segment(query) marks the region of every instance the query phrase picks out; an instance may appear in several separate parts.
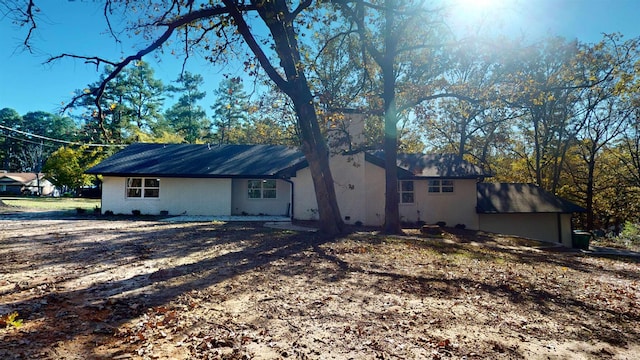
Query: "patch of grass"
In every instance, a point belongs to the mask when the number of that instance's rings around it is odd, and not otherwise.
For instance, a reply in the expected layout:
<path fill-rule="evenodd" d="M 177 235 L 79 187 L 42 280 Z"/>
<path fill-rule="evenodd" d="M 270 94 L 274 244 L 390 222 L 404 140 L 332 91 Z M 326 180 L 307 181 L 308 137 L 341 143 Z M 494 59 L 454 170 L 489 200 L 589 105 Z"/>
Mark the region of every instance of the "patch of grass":
<path fill-rule="evenodd" d="M 2 198 L 3 203 L 9 206 L 26 209 L 32 209 L 54 211 L 75 211 L 78 209 L 84 209 L 87 211 L 93 211 L 93 209 L 100 206 L 100 199 L 72 198 L 62 198 L 42 197 L 26 198 L 12 197 L 10 198 Z"/>

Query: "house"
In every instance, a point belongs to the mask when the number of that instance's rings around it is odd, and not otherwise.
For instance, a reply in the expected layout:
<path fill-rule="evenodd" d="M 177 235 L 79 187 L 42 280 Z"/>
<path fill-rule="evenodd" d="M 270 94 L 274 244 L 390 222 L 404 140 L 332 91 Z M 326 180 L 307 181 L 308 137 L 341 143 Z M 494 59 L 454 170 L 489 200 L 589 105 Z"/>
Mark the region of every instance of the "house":
<path fill-rule="evenodd" d="M 227 145 L 153 144 L 137 143 L 129 146 L 86 172 L 103 176 L 102 212 L 129 214 L 135 209 L 144 214 L 158 214 L 162 213 L 217 216 L 238 215 L 283 215 L 298 220 L 315 220 L 319 217 L 310 169 L 301 151 L 292 147 L 273 145 Z M 584 210 L 528 184 L 490 184 L 482 182 L 489 176 L 478 167 L 452 155 L 399 154 L 398 159 L 399 196 L 401 220 L 405 222 L 445 223 L 450 226 L 461 225 L 468 229 L 493 231 L 571 245 L 571 213 Z M 330 162 L 338 204 L 345 223 L 379 226 L 384 222 L 385 173 L 383 155 L 379 152 L 356 152 L 347 154 L 339 152 L 331 156 Z"/>
<path fill-rule="evenodd" d="M 0 194 L 20 195 L 25 194 L 38 194 L 46 196 L 52 195 L 55 189 L 54 185 L 51 182 L 44 178 L 44 174 L 39 173 L 36 178 L 36 173 L 13 173 L 2 170 L 0 173 Z"/>

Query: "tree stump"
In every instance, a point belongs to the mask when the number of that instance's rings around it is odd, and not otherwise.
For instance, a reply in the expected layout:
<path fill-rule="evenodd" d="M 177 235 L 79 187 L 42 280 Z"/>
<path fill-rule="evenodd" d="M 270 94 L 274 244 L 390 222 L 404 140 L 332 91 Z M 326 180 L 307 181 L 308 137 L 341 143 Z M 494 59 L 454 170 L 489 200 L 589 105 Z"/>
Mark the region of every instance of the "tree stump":
<path fill-rule="evenodd" d="M 437 225 L 425 225 L 421 227 L 421 231 L 423 234 L 432 235 L 441 235 L 442 231 L 441 227 Z"/>

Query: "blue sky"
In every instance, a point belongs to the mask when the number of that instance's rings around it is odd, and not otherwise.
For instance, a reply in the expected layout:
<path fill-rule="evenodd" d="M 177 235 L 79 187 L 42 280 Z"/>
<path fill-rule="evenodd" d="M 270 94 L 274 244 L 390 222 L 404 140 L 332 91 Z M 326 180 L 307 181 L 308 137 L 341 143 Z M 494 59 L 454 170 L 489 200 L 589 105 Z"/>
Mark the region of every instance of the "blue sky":
<path fill-rule="evenodd" d="M 56 112 L 61 108 L 62 103 L 70 100 L 74 91 L 98 80 L 101 71 L 78 60 L 63 59 L 51 64 L 43 64 L 49 56 L 65 53 L 98 56 L 115 60 L 130 54 L 148 43 L 139 39 L 130 39 L 123 37 L 125 44 L 117 44 L 105 33 L 106 25 L 102 16 L 101 2 L 89 0 L 40 0 L 36 2 L 41 9 L 39 23 L 33 41 L 35 52 L 30 54 L 20 47 L 27 29 L 15 28 L 8 17 L 0 18 L 0 108 L 12 108 L 21 114 L 37 110 Z M 455 16 L 451 23 L 460 30 L 481 28 L 534 39 L 550 35 L 560 35 L 570 39 L 576 38 L 584 42 L 596 42 L 602 39 L 602 33 L 621 32 L 627 39 L 640 36 L 640 26 L 637 22 L 640 6 L 640 0 L 442 0 L 453 7 Z M 209 94 L 202 105 L 208 110 L 213 99 L 211 95 L 218 86 L 222 73 L 242 74 L 242 66 L 223 69 L 214 67 L 197 57 L 192 57 L 187 64 L 187 70 L 203 75 L 206 83 L 204 89 Z M 157 59 L 150 57 L 146 59 L 156 71 L 156 76 L 167 84 L 178 76 L 183 61 L 165 53 Z"/>

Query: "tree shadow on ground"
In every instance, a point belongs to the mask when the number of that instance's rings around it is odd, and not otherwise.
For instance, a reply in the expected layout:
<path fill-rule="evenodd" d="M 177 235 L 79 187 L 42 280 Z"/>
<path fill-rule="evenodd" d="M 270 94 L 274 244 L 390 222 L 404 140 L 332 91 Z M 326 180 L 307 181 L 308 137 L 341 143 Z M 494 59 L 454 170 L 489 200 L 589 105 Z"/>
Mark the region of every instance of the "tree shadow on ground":
<path fill-rule="evenodd" d="M 362 250 L 361 245 L 351 245 L 350 249 L 338 251 L 325 249 L 322 245 L 313 247 L 320 257 L 336 264 L 340 272 L 332 277 L 336 279 L 347 278 L 349 273 L 360 273 L 378 277 L 378 293 L 404 292 L 437 299 L 464 299 L 472 296 L 497 298 L 525 307 L 533 314 L 544 316 L 552 315 L 560 321 L 569 324 L 581 322 L 582 331 L 567 334 L 567 338 L 579 341 L 587 339 L 600 340 L 615 346 L 622 346 L 636 342 L 640 332 L 633 324 L 640 322 L 640 314 L 634 305 L 638 295 L 633 295 L 633 285 L 629 290 L 623 286 L 607 293 L 595 294 L 596 298 L 576 296 L 581 290 L 561 291 L 563 287 L 583 286 L 568 279 L 561 284 L 546 273 L 539 273 L 543 277 L 539 282 L 522 279 L 516 270 L 509 269 L 508 263 L 525 264 L 535 270 L 537 264 L 543 264 L 561 272 L 567 269 L 595 275 L 607 274 L 634 285 L 638 278 L 638 273 L 630 270 L 611 269 L 603 267 L 595 267 L 581 261 L 586 256 L 570 254 L 550 254 L 539 251 L 494 247 L 489 251 L 480 246 L 468 246 L 468 242 L 443 242 L 439 239 L 427 241 L 403 237 L 391 237 L 391 241 L 400 241 L 407 245 L 407 251 L 414 251 L 418 246 L 440 254 L 444 259 L 457 255 L 473 261 L 479 261 L 490 266 L 508 258 L 501 271 L 489 273 L 485 278 L 462 272 L 453 277 L 447 266 L 455 273 L 456 263 L 439 262 L 436 266 L 446 267 L 440 271 L 429 272 L 432 276 L 422 276 L 418 270 L 414 273 L 401 273 L 382 270 L 377 267 L 346 260 L 344 254 L 371 250 Z M 626 297 L 626 306 L 613 307 L 606 297 Z M 376 237 L 373 242 L 380 245 L 390 241 L 388 237 Z M 371 244 L 371 239 L 366 236 L 354 240 Z M 587 319 L 599 319 L 597 326 L 589 325 Z M 496 310 L 491 307 L 486 307 L 487 314 Z M 497 276 L 504 274 L 504 279 Z"/>
<path fill-rule="evenodd" d="M 433 298 L 452 299 L 459 298 L 469 293 L 505 299 L 512 303 L 526 304 L 531 311 L 546 315 L 564 308 L 573 310 L 561 315 L 568 322 L 577 310 L 586 316 L 618 318 L 640 321 L 636 312 L 604 308 L 577 298 L 551 291 L 537 284 L 503 282 L 466 276 L 447 277 L 435 272 L 431 276 L 387 270 L 383 265 L 376 268 L 366 267 L 336 251 L 326 249 L 331 243 L 312 234 L 262 228 L 262 223 L 241 223 L 219 224 L 210 223 L 172 224 L 152 222 L 130 222 L 125 228 L 106 222 L 98 226 L 64 228 L 61 233 L 53 230 L 34 236 L 10 236 L 3 239 L 1 245 L 15 249 L 40 246 L 42 251 L 27 263 L 13 265 L 12 271 L 28 271 L 35 275 L 32 283 L 17 286 L 13 289 L 0 292 L 1 301 L 12 310 L 18 311 L 25 320 L 34 324 L 27 332 L 17 331 L 7 333 L 0 348 L 17 358 L 28 358 L 34 354 L 49 354 L 59 340 L 87 337 L 86 347 L 79 356 L 96 358 L 91 344 L 108 341 L 120 325 L 141 315 L 147 309 L 167 304 L 186 292 L 204 289 L 255 270 L 266 269 L 278 261 L 280 274 L 291 277 L 299 275 L 335 283 L 357 272 L 374 277 L 373 293 L 398 292 Z M 593 272 L 588 266 L 565 254 L 547 254 L 510 248 L 492 248 L 490 252 L 481 246 L 469 246 L 468 242 L 439 243 L 439 239 L 429 241 L 404 237 L 389 238 L 376 235 L 355 235 L 355 239 L 364 250 L 399 238 L 411 252 L 412 247 L 420 247 L 436 253 L 459 256 L 489 263 L 505 258 L 529 264 L 546 262 L 584 272 Z M 604 341 L 622 344 L 633 340 L 637 331 L 617 336 L 612 325 L 609 329 L 605 324 L 595 336 Z M 117 275 L 118 268 L 128 266 L 135 270 L 125 275 Z M 320 262 L 331 264 L 328 268 L 309 266 Z M 613 272 L 619 277 L 631 275 Z M 575 333 L 575 339 L 584 334 Z"/>
<path fill-rule="evenodd" d="M 136 223 L 129 229 L 112 229 L 108 226 L 97 231 L 104 234 L 105 239 L 95 239 L 96 229 L 66 229 L 61 235 L 51 231 L 39 236 L 17 236 L 4 238 L 1 244 L 14 249 L 40 247 L 42 251 L 38 256 L 13 264 L 11 272 L 31 272 L 31 280 L 24 284 L 17 282 L 15 287 L 0 292 L 5 308 L 17 311 L 26 322 L 36 322 L 40 325 L 25 332 L 17 331 L 4 336 L 5 352 L 20 357 L 21 351 L 27 350 L 26 358 L 48 350 L 62 337 L 66 339 L 84 336 L 99 336 L 116 328 L 123 322 L 140 315 L 143 309 L 165 304 L 185 292 L 196 289 L 202 289 L 274 261 L 284 259 L 322 241 L 314 235 L 264 229 L 261 224 L 225 224 L 197 223 L 177 226 L 163 223 Z M 119 267 L 136 265 L 140 273 L 120 278 L 116 275 L 108 276 L 112 272 L 117 274 Z M 144 268 L 146 262 L 154 262 L 157 268 Z M 40 343 L 29 339 L 48 339 Z M 77 286 L 84 281 L 90 286 Z M 85 355 L 90 357 L 91 352 L 88 348 Z M 73 311 L 61 311 L 62 307 Z"/>

